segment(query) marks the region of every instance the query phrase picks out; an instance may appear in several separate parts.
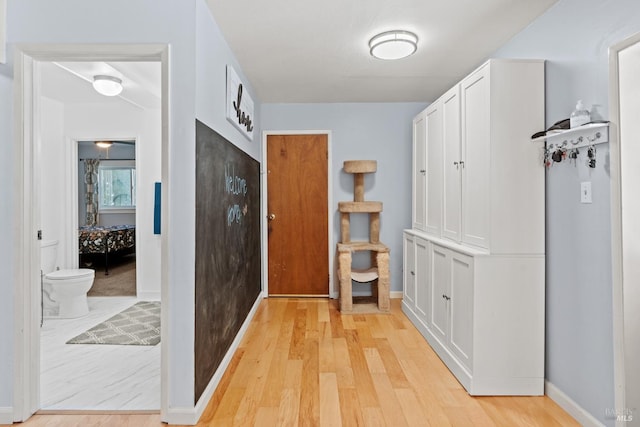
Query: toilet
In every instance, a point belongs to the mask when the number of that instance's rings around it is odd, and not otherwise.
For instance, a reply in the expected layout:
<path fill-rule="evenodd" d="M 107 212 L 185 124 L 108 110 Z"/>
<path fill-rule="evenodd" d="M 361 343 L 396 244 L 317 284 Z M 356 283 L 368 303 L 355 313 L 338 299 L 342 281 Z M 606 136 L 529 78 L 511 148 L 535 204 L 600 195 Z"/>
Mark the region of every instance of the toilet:
<path fill-rule="evenodd" d="M 41 266 L 43 277 L 43 308 L 45 317 L 70 318 L 80 317 L 88 314 L 87 292 L 92 287 L 96 271 L 89 269 L 72 269 L 56 270 L 58 240 L 41 240 Z"/>

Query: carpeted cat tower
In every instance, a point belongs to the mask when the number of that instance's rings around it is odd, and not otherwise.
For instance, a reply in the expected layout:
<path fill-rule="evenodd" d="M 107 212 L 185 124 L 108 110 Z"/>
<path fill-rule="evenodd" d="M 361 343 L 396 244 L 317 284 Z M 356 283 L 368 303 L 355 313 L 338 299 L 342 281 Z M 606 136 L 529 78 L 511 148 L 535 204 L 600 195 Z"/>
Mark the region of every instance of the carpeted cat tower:
<path fill-rule="evenodd" d="M 343 314 L 356 313 L 389 312 L 390 302 L 389 248 L 379 241 L 380 229 L 380 212 L 382 212 L 382 202 L 364 201 L 364 174 L 377 172 L 377 162 L 370 160 L 353 160 L 344 162 L 343 171 L 354 175 L 354 201 L 339 202 L 339 209 L 341 216 L 341 241 L 338 245 L 338 274 L 340 285 L 340 310 Z M 369 241 L 350 241 L 350 224 L 351 214 L 369 214 Z M 352 253 L 366 251 L 370 253 L 371 267 L 363 270 L 352 269 Z M 352 281 L 372 284 L 372 297 L 352 297 Z"/>

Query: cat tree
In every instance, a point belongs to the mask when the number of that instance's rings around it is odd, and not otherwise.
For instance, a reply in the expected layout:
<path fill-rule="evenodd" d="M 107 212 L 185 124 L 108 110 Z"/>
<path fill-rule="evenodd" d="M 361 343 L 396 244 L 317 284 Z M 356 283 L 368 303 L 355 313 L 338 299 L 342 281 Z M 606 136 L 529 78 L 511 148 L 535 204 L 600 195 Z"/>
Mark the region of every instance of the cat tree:
<path fill-rule="evenodd" d="M 390 310 L 389 248 L 380 242 L 379 238 L 380 230 L 380 213 L 382 209 L 382 202 L 364 201 L 364 174 L 377 172 L 377 162 L 369 160 L 361 160 L 357 161 L 344 161 L 343 170 L 354 175 L 354 201 L 339 202 L 339 209 L 341 216 L 341 241 L 338 245 L 338 274 L 340 285 L 340 312 L 347 313 L 373 311 L 386 312 Z M 369 214 L 369 241 L 359 241 L 351 242 L 350 237 L 350 222 L 351 214 L 363 214 Z M 371 282 L 374 303 L 354 304 L 352 293 L 352 281 L 363 283 Z M 371 264 L 370 268 L 363 270 L 352 269 L 352 253 L 362 251 L 370 251 Z"/>

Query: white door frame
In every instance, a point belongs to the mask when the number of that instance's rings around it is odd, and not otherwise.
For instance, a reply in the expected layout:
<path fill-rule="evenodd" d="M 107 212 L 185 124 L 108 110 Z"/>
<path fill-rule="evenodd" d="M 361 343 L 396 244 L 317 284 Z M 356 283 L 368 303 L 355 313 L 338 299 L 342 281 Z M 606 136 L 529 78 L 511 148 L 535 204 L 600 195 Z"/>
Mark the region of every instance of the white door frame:
<path fill-rule="evenodd" d="M 267 174 L 268 169 L 267 158 L 267 137 L 270 135 L 309 135 L 318 134 L 327 135 L 327 176 L 328 184 L 327 188 L 328 206 L 328 257 L 329 293 L 330 298 L 337 298 L 338 294 L 336 286 L 334 282 L 334 249 L 333 214 L 334 212 L 332 198 L 332 155 L 331 144 L 332 136 L 330 130 L 291 130 L 279 131 L 270 130 L 263 131 L 262 140 L 262 162 L 260 174 L 261 174 L 262 192 L 261 198 L 262 202 L 261 214 L 262 242 L 263 240 L 262 255 L 264 261 L 262 264 L 262 273 L 263 293 L 264 297 L 268 297 L 268 223 L 267 219 L 268 213 L 267 197 L 268 193 Z"/>
<path fill-rule="evenodd" d="M 623 249 L 622 196 L 621 146 L 623 142 L 620 137 L 620 108 L 619 53 L 624 50 L 640 42 L 640 32 L 610 47 L 609 54 L 609 111 L 611 120 L 609 129 L 610 151 L 611 199 L 612 278 L 613 296 L 614 382 L 615 408 L 616 414 L 626 415 L 624 411 L 632 409 L 634 402 L 627 402 L 626 394 L 627 388 L 625 360 L 630 360 L 626 357 L 624 323 L 625 306 L 630 307 L 629 295 L 625 295 L 624 288 L 623 262 L 624 256 Z M 627 284 L 636 283 L 638 278 L 626 278 Z M 620 427 L 629 424 L 619 419 L 615 424 Z M 640 414 L 637 410 L 633 413 L 634 423 Z M 631 143 L 625 140 L 625 144 Z M 639 304 L 635 300 L 634 305 Z"/>
<path fill-rule="evenodd" d="M 38 90 L 35 61 L 152 61 L 161 63 L 162 94 L 161 121 L 162 166 L 161 181 L 168 183 L 169 110 L 169 47 L 165 44 L 123 45 L 53 44 L 18 44 L 15 51 L 14 74 L 14 108 L 15 186 L 14 231 L 15 251 L 18 262 L 15 267 L 14 286 L 14 385 L 13 421 L 24 421 L 39 409 L 40 358 L 40 312 L 39 308 L 40 250 L 36 232 L 39 228 L 39 191 L 37 163 L 38 154 L 38 102 L 36 102 Z M 168 368 L 169 328 L 161 328 L 161 419 L 167 419 L 169 381 Z M 169 317 L 167 300 L 168 296 L 168 276 L 167 272 L 168 242 L 166 221 L 163 221 L 161 241 L 161 298 L 162 302 L 161 323 L 168 326 Z M 167 213 L 168 203 L 166 184 L 162 189 L 162 211 Z"/>

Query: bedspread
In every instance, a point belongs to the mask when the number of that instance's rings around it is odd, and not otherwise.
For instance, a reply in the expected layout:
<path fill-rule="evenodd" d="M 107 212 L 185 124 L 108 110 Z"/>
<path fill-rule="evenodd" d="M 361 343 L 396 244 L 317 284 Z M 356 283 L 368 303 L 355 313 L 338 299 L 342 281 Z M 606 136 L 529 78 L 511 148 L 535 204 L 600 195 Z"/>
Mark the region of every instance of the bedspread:
<path fill-rule="evenodd" d="M 135 247 L 135 225 L 117 225 L 108 227 L 100 226 L 81 226 L 79 229 L 79 254 L 85 254 L 96 253 L 103 254 L 115 252 L 121 250 Z"/>

